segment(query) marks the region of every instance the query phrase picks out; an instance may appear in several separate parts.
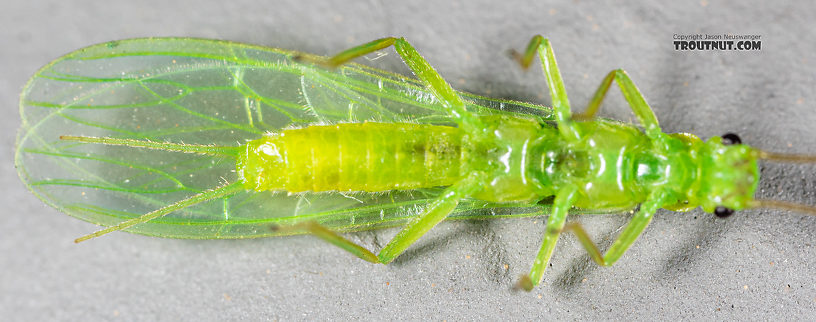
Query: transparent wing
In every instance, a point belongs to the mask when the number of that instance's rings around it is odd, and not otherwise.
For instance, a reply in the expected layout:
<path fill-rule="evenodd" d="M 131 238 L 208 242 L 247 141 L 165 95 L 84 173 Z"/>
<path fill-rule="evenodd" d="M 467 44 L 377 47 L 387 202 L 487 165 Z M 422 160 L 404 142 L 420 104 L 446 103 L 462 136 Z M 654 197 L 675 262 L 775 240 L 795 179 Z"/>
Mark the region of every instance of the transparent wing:
<path fill-rule="evenodd" d="M 228 182 L 236 182 L 234 159 L 118 146 L 61 141 L 59 135 L 108 137 L 227 146 L 235 146 L 282 128 L 331 123 L 372 121 L 453 124 L 432 97 L 416 80 L 351 63 L 333 71 L 296 63 L 290 58 L 295 52 L 222 41 L 179 38 L 121 40 L 88 47 L 62 57 L 39 70 L 23 90 L 21 101 L 22 128 L 19 133 L 15 162 L 21 178 L 33 193 L 53 207 L 85 221 L 110 226 Z M 428 202 L 439 194 L 439 188 L 369 194 L 318 193 L 246 192 L 206 202 L 126 230 L 137 233 L 177 238 L 241 238 L 275 235 L 271 227 L 313 219 L 335 229 L 349 231 L 399 225 L 422 211 Z M 552 119 L 549 108 L 464 94 L 471 110 L 479 114 L 520 113 L 535 115 L 543 120 Z M 525 216 L 534 208 L 489 204 L 470 200 L 459 207 L 453 217 Z"/>

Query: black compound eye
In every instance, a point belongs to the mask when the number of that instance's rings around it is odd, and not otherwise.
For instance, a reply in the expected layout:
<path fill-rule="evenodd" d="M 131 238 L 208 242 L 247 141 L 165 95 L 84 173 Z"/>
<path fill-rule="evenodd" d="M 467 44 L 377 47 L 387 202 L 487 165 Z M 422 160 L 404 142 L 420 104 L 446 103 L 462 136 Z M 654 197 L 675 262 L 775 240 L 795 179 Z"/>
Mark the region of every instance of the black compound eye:
<path fill-rule="evenodd" d="M 730 216 L 734 213 L 734 210 L 726 207 L 721 206 L 717 206 L 714 211 L 714 213 L 717 217 L 724 218 Z"/>
<path fill-rule="evenodd" d="M 739 136 L 733 133 L 727 133 L 722 136 L 722 144 L 725 145 L 730 145 L 741 144 L 741 140 Z"/>

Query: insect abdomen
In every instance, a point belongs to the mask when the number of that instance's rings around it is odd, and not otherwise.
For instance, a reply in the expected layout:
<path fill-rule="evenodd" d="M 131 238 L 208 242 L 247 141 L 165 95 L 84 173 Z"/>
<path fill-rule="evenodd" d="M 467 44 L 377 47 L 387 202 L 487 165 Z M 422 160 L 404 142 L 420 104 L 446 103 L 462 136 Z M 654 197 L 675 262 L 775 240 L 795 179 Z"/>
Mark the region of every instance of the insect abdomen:
<path fill-rule="evenodd" d="M 324 126 L 310 126 L 305 128 L 287 130 L 247 143 L 246 154 L 239 160 L 238 171 L 245 181 L 246 186 L 257 191 L 272 190 L 283 190 L 291 192 L 314 191 L 365 191 L 369 192 L 450 185 L 459 180 L 462 161 L 462 134 L 458 128 L 404 123 L 350 123 Z"/>

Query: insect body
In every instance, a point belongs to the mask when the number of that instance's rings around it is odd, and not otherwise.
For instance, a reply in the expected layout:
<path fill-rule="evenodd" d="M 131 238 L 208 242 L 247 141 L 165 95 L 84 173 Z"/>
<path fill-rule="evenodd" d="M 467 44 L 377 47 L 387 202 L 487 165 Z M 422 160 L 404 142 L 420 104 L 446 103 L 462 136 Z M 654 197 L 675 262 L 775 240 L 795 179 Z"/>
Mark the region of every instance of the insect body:
<path fill-rule="evenodd" d="M 237 173 L 243 178 L 245 188 L 258 191 L 273 190 L 293 192 L 314 191 L 357 191 L 376 192 L 397 189 L 412 189 L 451 185 L 459 181 L 467 170 L 461 169 L 468 159 L 463 148 L 463 132 L 457 128 L 446 126 L 422 125 L 407 123 L 345 123 L 328 126 L 311 126 L 306 128 L 285 130 L 281 133 L 248 142 L 239 160 Z"/>
<path fill-rule="evenodd" d="M 622 70 L 611 71 L 603 81 L 585 113 L 573 116 L 550 43 L 537 35 L 518 59 L 525 68 L 539 52 L 554 103 L 552 109 L 521 103 L 487 99 L 454 91 L 404 39 L 384 38 L 348 50 L 328 59 L 297 53 L 223 42 L 189 39 L 148 39 L 124 41 L 95 46 L 68 55 L 39 71 L 23 92 L 21 113 L 24 119 L 16 160 L 22 179 L 45 201 L 74 216 L 110 227 L 76 240 L 81 241 L 120 229 L 152 235 L 191 238 L 236 238 L 309 232 L 374 263 L 389 263 L 435 225 L 448 217 L 469 218 L 490 217 L 479 210 L 511 207 L 510 216 L 550 212 L 544 239 L 530 274 L 522 278 L 519 285 L 528 290 L 539 283 L 561 231 L 573 231 L 597 263 L 610 266 L 629 248 L 660 207 L 684 212 L 698 206 L 721 215 L 750 207 L 773 206 L 813 212 L 809 207 L 752 199 L 758 183 L 757 158 L 812 162 L 812 157 L 775 155 L 740 144 L 734 136 L 715 137 L 705 142 L 690 134 L 665 134 L 638 89 Z M 606 254 L 602 254 L 579 225 L 566 225 L 566 215 L 574 207 L 593 212 L 616 212 L 641 206 Z M 418 81 L 355 65 L 343 65 L 351 59 L 392 45 L 417 76 Z M 644 129 L 625 124 L 593 118 L 612 82 L 616 81 Z M 401 225 L 406 225 L 377 255 L 343 238 L 337 232 Z M 552 205 L 539 205 L 540 199 L 554 197 Z M 229 182 L 212 189 L 214 180 Z"/>

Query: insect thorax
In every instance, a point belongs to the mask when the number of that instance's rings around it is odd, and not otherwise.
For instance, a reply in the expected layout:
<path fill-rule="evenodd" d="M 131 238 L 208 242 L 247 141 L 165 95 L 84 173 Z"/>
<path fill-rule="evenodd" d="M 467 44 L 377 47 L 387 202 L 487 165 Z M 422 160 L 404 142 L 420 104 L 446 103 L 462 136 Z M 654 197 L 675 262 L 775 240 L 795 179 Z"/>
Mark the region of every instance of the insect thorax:
<path fill-rule="evenodd" d="M 553 194 L 569 184 L 578 188 L 578 195 L 574 203 L 576 207 L 588 209 L 616 209 L 629 208 L 643 202 L 649 191 L 662 185 L 666 176 L 676 176 L 671 172 L 685 167 L 671 166 L 677 160 L 658 151 L 644 134 L 636 128 L 602 121 L 592 121 L 579 124 L 584 133 L 584 138 L 579 142 L 568 142 L 562 139 L 536 142 L 533 154 L 538 160 L 534 169 L 542 182 L 552 187 Z"/>

